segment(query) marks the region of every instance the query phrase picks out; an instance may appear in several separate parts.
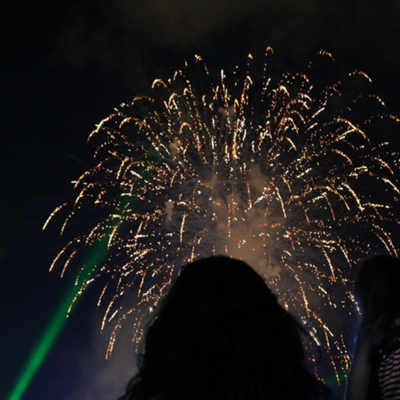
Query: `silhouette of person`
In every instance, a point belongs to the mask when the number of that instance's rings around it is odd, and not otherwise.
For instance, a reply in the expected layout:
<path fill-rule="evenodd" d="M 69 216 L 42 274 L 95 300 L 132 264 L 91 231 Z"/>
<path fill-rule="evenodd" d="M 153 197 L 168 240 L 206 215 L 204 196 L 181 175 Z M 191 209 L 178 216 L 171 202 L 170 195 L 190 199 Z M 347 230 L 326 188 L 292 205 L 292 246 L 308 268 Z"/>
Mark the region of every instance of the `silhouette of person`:
<path fill-rule="evenodd" d="M 329 398 L 329 391 L 322 383 L 318 382 L 306 367 L 304 351 L 300 337 L 301 328 L 294 318 L 278 304 L 276 297 L 265 284 L 263 278 L 244 262 L 223 256 L 215 256 L 193 262 L 184 269 L 166 297 L 157 317 L 147 332 L 142 366 L 139 373 L 131 380 L 125 395 L 119 400 L 304 400 Z"/>
<path fill-rule="evenodd" d="M 355 290 L 356 297 L 362 314 L 362 319 L 354 356 L 350 372 L 346 394 L 346 400 L 384 399 L 382 400 L 400 399 L 400 260 L 395 257 L 380 255 L 367 260 L 362 264 L 356 279 Z"/>

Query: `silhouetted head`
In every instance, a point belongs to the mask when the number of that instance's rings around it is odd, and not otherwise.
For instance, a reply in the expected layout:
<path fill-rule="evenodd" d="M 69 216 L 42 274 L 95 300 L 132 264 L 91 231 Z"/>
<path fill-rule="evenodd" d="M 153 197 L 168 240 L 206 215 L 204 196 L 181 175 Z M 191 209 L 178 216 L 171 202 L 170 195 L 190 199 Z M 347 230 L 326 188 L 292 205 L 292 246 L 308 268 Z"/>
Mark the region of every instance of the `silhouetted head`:
<path fill-rule="evenodd" d="M 356 297 L 359 303 L 361 311 L 363 315 L 363 326 L 366 331 L 374 334 L 383 335 L 393 328 L 393 324 L 395 319 L 400 316 L 400 259 L 390 256 L 378 255 L 366 261 L 362 264 L 357 277 L 355 286 L 356 292 Z"/>
<path fill-rule="evenodd" d="M 323 390 L 304 366 L 304 353 L 299 334 L 299 325 L 278 303 L 276 298 L 258 274 L 244 262 L 220 256 L 200 260 L 188 265 L 183 271 L 173 286 L 165 300 L 156 319 L 147 333 L 143 368 L 133 382 L 129 399 L 195 400 L 308 399 L 321 398 Z"/>

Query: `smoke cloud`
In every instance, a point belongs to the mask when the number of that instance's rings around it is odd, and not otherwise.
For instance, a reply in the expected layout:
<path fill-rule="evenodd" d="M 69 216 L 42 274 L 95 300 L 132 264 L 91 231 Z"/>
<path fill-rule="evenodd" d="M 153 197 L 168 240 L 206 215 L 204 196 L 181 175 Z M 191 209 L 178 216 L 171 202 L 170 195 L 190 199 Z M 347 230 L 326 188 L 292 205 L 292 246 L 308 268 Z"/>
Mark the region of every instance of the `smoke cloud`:
<path fill-rule="evenodd" d="M 132 340 L 131 332 L 128 325 L 120 330 L 113 352 L 109 359 L 105 359 L 108 342 L 110 338 L 110 332 L 96 335 L 96 339 L 91 342 L 90 348 L 83 352 L 82 357 L 77 359 L 76 368 L 79 372 L 80 379 L 71 382 L 72 386 L 70 396 L 65 400 L 91 400 L 95 399 L 100 400 L 105 400 L 116 399 L 124 393 L 128 382 L 137 372 L 135 355 Z M 93 332 L 98 332 L 100 324 L 99 318 L 95 318 L 92 322 L 92 328 Z"/>

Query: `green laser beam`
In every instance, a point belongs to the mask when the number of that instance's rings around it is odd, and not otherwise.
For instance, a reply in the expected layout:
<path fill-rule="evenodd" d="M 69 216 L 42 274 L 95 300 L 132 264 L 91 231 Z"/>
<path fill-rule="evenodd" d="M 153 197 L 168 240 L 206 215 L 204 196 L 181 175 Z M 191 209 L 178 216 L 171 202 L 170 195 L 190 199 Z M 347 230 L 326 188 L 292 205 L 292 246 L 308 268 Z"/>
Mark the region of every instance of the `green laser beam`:
<path fill-rule="evenodd" d="M 28 388 L 33 379 L 59 335 L 66 322 L 69 309 L 73 301 L 81 289 L 82 285 L 89 277 L 102 260 L 107 252 L 107 240 L 102 240 L 93 245 L 90 252 L 87 257 L 88 262 L 86 263 L 81 275 L 82 280 L 81 283 L 77 282 L 70 290 L 64 300 L 59 307 L 41 339 L 31 355 L 25 368 L 7 400 L 20 400 Z"/>
<path fill-rule="evenodd" d="M 108 249 L 108 238 L 113 230 L 113 226 L 108 226 L 109 232 L 100 240 L 91 245 L 89 253 L 83 263 L 84 266 L 79 277 L 80 282 L 77 281 L 68 293 L 65 299 L 61 304 L 47 328 L 38 345 L 34 350 L 21 376 L 18 380 L 7 400 L 20 400 L 26 391 L 60 333 L 66 322 L 66 317 L 72 303 L 87 280 L 106 256 Z M 135 206 L 141 201 L 133 195 L 131 196 L 122 196 L 118 206 L 115 208 L 113 213 L 118 214 L 118 210 L 122 215 L 126 213 L 130 213 Z M 142 185 L 155 174 L 154 172 L 143 172 Z M 134 193 L 138 191 L 138 186 L 131 192 Z M 114 227 L 120 220 L 114 222 Z M 121 228 L 125 224 L 119 224 Z"/>
<path fill-rule="evenodd" d="M 55 314 L 55 316 L 47 328 L 38 345 L 33 352 L 23 373 L 16 385 L 9 398 L 9 400 L 17 400 L 21 399 L 39 368 L 43 362 L 50 349 L 51 348 L 66 322 L 66 314 L 73 296 L 69 295 L 61 305 Z M 75 290 L 70 291 L 75 293 Z"/>

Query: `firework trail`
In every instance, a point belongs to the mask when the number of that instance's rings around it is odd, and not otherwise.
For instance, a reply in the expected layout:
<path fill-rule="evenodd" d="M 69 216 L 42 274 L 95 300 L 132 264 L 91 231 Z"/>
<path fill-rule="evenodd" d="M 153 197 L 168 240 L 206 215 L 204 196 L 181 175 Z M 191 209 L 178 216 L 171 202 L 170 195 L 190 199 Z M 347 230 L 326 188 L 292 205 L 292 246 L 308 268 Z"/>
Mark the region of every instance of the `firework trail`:
<path fill-rule="evenodd" d="M 115 327 L 110 343 L 110 352 L 117 332 L 124 320 L 132 321 L 134 339 L 140 338 L 147 317 L 167 290 L 179 266 L 196 258 L 216 254 L 227 254 L 246 261 L 265 277 L 285 307 L 307 324 L 311 332 L 320 342 L 337 377 L 347 369 L 349 360 L 345 331 L 349 317 L 355 312 L 351 292 L 355 264 L 368 253 L 376 251 L 397 255 L 397 249 L 390 231 L 397 223 L 394 206 L 400 197 L 396 177 L 398 160 L 383 143 L 374 143 L 370 134 L 375 121 L 390 120 L 396 124 L 395 118 L 386 114 L 384 105 L 378 97 L 364 91 L 346 90 L 346 82 L 370 83 L 365 73 L 353 73 L 344 79 L 320 88 L 304 74 L 286 74 L 277 79 L 270 77 L 266 62 L 261 73 L 251 75 L 253 61 L 250 55 L 246 68 L 236 68 L 229 76 L 222 72 L 216 79 L 200 58 L 167 81 L 156 80 L 153 85 L 154 96 L 135 98 L 131 104 L 123 104 L 111 115 L 102 121 L 89 138 L 98 144 L 95 154 L 98 164 L 82 175 L 74 184 L 79 193 L 65 220 L 62 230 L 80 218 L 93 221 L 87 231 L 71 240 L 59 254 L 53 264 L 61 264 L 63 273 L 72 260 L 79 264 L 79 253 L 101 241 L 107 245 L 107 260 L 96 266 L 82 285 L 78 295 L 92 282 L 98 281 L 102 287 L 98 304 L 105 303 L 104 324 L 113 321 Z M 317 57 L 332 62 L 330 54 L 320 53 Z M 267 48 L 266 61 L 270 59 L 272 51 Z"/>

